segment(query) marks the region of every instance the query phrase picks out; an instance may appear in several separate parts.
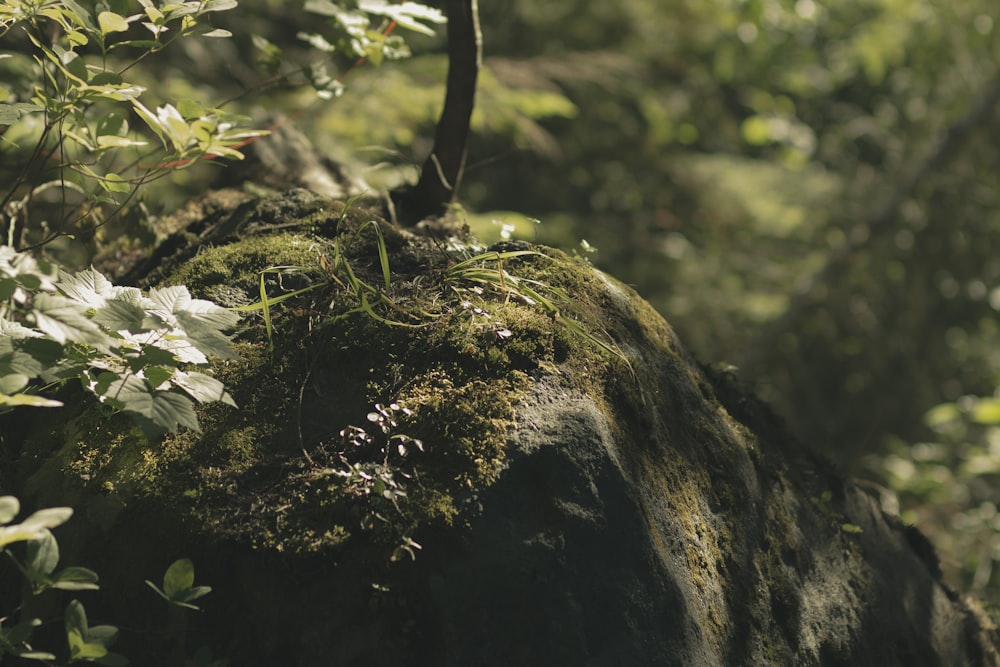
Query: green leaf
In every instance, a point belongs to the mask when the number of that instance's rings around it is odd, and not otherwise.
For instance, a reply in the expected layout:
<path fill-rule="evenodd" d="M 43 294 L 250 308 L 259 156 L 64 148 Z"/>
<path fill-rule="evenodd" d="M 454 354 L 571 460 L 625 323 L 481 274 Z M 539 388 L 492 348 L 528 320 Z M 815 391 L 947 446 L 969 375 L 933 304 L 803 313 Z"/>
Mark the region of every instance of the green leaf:
<path fill-rule="evenodd" d="M 132 187 L 131 183 L 119 175 L 118 174 L 109 172 L 100 181 L 101 186 L 110 192 L 127 193 L 131 191 Z"/>
<path fill-rule="evenodd" d="M 930 427 L 935 429 L 959 418 L 961 415 L 959 408 L 953 403 L 945 403 L 934 407 L 926 413 L 924 419 L 926 424 Z"/>
<path fill-rule="evenodd" d="M 131 333 L 138 333 L 145 330 L 143 325 L 146 318 L 146 310 L 136 303 L 120 299 L 110 299 L 104 303 L 94 315 L 92 320 L 111 331 L 127 331 Z"/>
<path fill-rule="evenodd" d="M 0 317 L 0 336 L 15 338 L 36 337 L 41 335 L 39 333 L 20 324 Z"/>
<path fill-rule="evenodd" d="M 110 337 L 100 329 L 100 327 L 88 318 L 86 307 L 67 298 L 40 293 L 36 298 L 34 315 L 36 327 L 54 341 L 64 345 L 67 341 L 89 344 L 99 349 L 106 349 L 111 343 Z"/>
<path fill-rule="evenodd" d="M 79 47 L 84 46 L 89 43 L 89 39 L 85 33 L 77 30 L 69 30 L 66 34 L 67 39 L 72 47 Z"/>
<path fill-rule="evenodd" d="M 197 417 L 191 400 L 177 393 L 151 390 L 143 379 L 131 374 L 121 378 L 113 373 L 102 373 L 94 391 L 104 400 L 110 401 L 121 410 L 141 418 L 139 423 L 149 435 L 156 435 L 166 432 L 175 432 L 180 425 L 195 431 L 199 431 Z"/>
<path fill-rule="evenodd" d="M 121 377 L 115 372 L 105 372 L 99 374 L 96 382 L 93 387 L 93 391 L 103 400 L 111 401 L 114 406 L 123 409 L 130 407 L 132 411 L 148 416 L 148 406 L 152 401 L 151 393 L 144 381 L 132 373 Z"/>
<path fill-rule="evenodd" d="M 209 12 L 216 12 L 229 10 L 237 7 L 238 3 L 237 0 L 209 0 L 202 6 L 201 11 L 206 13 Z"/>
<path fill-rule="evenodd" d="M 178 599 L 181 594 L 193 586 L 195 576 L 193 562 L 189 559 L 185 558 L 176 561 L 170 565 L 165 573 L 163 581 L 163 592 L 172 600 Z"/>
<path fill-rule="evenodd" d="M 79 601 L 74 599 L 69 602 L 66 608 L 64 616 L 64 623 L 67 634 L 72 632 L 76 632 L 82 641 L 86 641 L 88 626 L 87 617 L 84 607 Z"/>
<path fill-rule="evenodd" d="M 0 407 L 60 407 L 65 405 L 61 402 L 35 395 L 25 394 L 17 393 L 19 394 L 5 395 L 0 392 Z"/>
<path fill-rule="evenodd" d="M 434 36 L 434 30 L 420 22 L 422 21 L 437 24 L 443 24 L 447 20 L 441 11 L 415 2 L 409 2 L 405 4 L 391 4 L 383 0 L 361 0 L 358 4 L 359 10 L 371 14 L 384 16 L 397 23 L 400 27 L 430 36 Z"/>
<path fill-rule="evenodd" d="M 156 392 L 152 397 L 151 413 L 149 417 L 153 424 L 165 431 L 170 432 L 177 432 L 179 425 L 196 432 L 201 432 L 192 401 L 186 397 L 170 392 Z"/>
<path fill-rule="evenodd" d="M 20 391 L 26 387 L 31 379 L 27 376 L 22 374 L 9 374 L 0 376 L 0 394 L 11 395 Z"/>
<path fill-rule="evenodd" d="M 127 20 L 122 16 L 113 12 L 107 11 L 103 11 L 98 14 L 98 21 L 102 34 L 106 35 L 111 33 L 127 31 L 129 26 Z"/>
<path fill-rule="evenodd" d="M 27 543 L 26 554 L 26 565 L 30 570 L 43 575 L 48 575 L 55 571 L 59 560 L 59 551 L 58 544 L 51 532 L 45 530 L 40 538 L 31 540 Z"/>
<path fill-rule="evenodd" d="M 134 140 L 127 137 L 114 135 L 99 135 L 96 141 L 98 147 L 104 149 L 144 146 L 149 142 L 138 140 Z M 121 191 L 126 192 L 130 190 L 126 189 Z"/>
<path fill-rule="evenodd" d="M 41 111 L 45 108 L 35 103 L 11 103 L 9 104 L 0 104 L 0 125 L 11 125 L 15 123 L 25 114 Z"/>
<path fill-rule="evenodd" d="M 122 115 L 115 112 L 110 112 L 101 116 L 97 123 L 96 130 L 98 135 L 123 135 L 127 133 L 129 128 L 126 118 Z"/>
<path fill-rule="evenodd" d="M 13 496 L 0 496 L 0 524 L 6 524 L 13 520 L 20 511 L 20 504 L 18 499 Z"/>
<path fill-rule="evenodd" d="M 235 402 L 225 388 L 224 384 L 216 379 L 204 374 L 192 371 L 186 372 L 178 370 L 173 374 L 173 382 L 200 403 L 219 401 L 235 407 Z"/>
<path fill-rule="evenodd" d="M 182 116 L 187 119 L 195 119 L 204 116 L 206 112 L 203 106 L 194 100 L 188 99 L 181 99 L 177 105 L 177 109 Z"/>
<path fill-rule="evenodd" d="M 71 566 L 61 570 L 54 575 L 50 586 L 55 589 L 75 591 L 76 590 L 95 590 L 99 589 L 98 582 L 98 575 L 94 571 L 78 566 Z"/>
<path fill-rule="evenodd" d="M 211 38 L 228 38 L 232 36 L 231 32 L 227 30 L 219 28 L 209 30 L 209 31 L 201 34 L 201 36 Z"/>
<path fill-rule="evenodd" d="M 109 625 L 99 625 L 88 628 L 88 640 L 92 643 L 99 644 L 106 647 L 110 646 L 117 640 L 119 632 L 117 627 Z"/>
<path fill-rule="evenodd" d="M 58 286 L 61 292 L 71 299 L 92 308 L 101 308 L 107 299 L 114 295 L 113 285 L 103 274 L 91 268 L 70 274 L 66 273 L 60 274 Z"/>
<path fill-rule="evenodd" d="M 176 375 L 179 371 L 175 369 L 161 366 L 147 366 L 142 369 L 148 386 L 152 389 L 158 389 Z"/>

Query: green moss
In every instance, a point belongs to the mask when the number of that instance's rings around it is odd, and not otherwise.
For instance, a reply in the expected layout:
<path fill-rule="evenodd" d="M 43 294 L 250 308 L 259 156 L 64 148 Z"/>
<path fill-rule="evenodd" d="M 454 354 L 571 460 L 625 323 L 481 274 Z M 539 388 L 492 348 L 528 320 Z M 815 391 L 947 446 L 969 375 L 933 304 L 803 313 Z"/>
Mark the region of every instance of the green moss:
<path fill-rule="evenodd" d="M 181 265 L 163 281 L 163 285 L 185 285 L 198 297 L 216 300 L 223 305 L 243 305 L 248 302 L 259 300 L 259 287 L 261 272 L 271 267 L 304 267 L 315 270 L 318 266 L 319 246 L 310 237 L 298 234 L 283 234 L 279 235 L 254 236 L 237 243 L 204 249 L 191 259 Z M 282 276 L 272 275 L 265 276 L 269 291 L 273 293 L 305 286 L 304 276 L 287 271 Z"/>
<path fill-rule="evenodd" d="M 111 494 L 127 502 L 151 497 L 207 536 L 238 539 L 274 551 L 322 551 L 354 541 L 395 547 L 406 536 L 426 525 L 452 522 L 465 500 L 495 480 L 505 464 L 507 433 L 534 371 L 569 359 L 582 342 L 537 306 L 513 299 L 501 290 L 477 294 L 468 286 L 447 281 L 434 267 L 443 261 L 437 246 L 393 232 L 388 242 L 423 273 L 421 282 L 397 275 L 388 296 L 418 316 L 409 318 L 379 305 L 381 317 L 420 322 L 418 327 L 392 326 L 354 310 L 359 303 L 356 295 L 337 283 L 282 304 L 274 310 L 274 351 L 269 351 L 258 316 L 247 316 L 236 346 L 239 358 L 214 362 L 213 373 L 228 386 L 240 408 L 212 405 L 200 409 L 201 433 L 185 432 L 147 441 L 123 416 L 109 420 L 91 405 L 56 437 L 63 444 L 35 479 L 48 484 L 61 474 L 89 493 Z M 319 278 L 319 257 L 348 253 L 352 272 L 372 286 L 381 282 L 370 238 L 353 233 L 364 220 L 345 219 L 350 242 L 296 234 L 252 236 L 226 246 L 206 248 L 174 271 L 164 283 L 187 285 L 195 295 L 213 298 L 239 290 L 253 299 L 261 270 L 278 264 L 311 267 Z M 423 450 L 401 456 L 385 443 L 375 454 L 352 447 L 340 433 L 353 427 L 365 428 L 379 438 L 400 434 L 423 441 Z M 391 498 L 355 484 L 340 473 L 352 464 L 383 467 L 403 492 Z M 387 434 L 380 434 L 366 418 L 376 404 L 402 404 L 410 413 Z M 537 259 L 549 268 L 522 261 L 516 268 L 539 279 L 566 259 Z M 575 267 L 567 266 L 553 281 L 554 288 L 573 289 Z M 288 276 L 273 276 L 272 295 L 300 287 Z M 601 351 L 584 346 L 579 358 L 601 358 Z"/>

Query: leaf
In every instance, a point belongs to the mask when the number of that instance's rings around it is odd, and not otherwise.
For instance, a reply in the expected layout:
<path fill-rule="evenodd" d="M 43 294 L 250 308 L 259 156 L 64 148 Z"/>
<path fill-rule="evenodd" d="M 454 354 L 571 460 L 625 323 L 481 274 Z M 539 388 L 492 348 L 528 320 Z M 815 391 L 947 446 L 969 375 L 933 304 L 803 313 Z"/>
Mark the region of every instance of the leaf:
<path fill-rule="evenodd" d="M 20 510 L 20 504 L 18 499 L 13 496 L 0 496 L 0 524 L 6 524 L 13 520 L 16 517 Z"/>
<path fill-rule="evenodd" d="M 144 323 L 146 316 L 146 310 L 134 302 L 118 299 L 107 300 L 93 317 L 93 321 L 114 332 L 126 331 L 132 333 L 138 333 L 145 330 Z"/>
<path fill-rule="evenodd" d="M 27 545 L 26 552 L 26 565 L 30 570 L 43 575 L 48 575 L 54 572 L 59 560 L 59 551 L 58 544 L 51 532 L 45 530 L 40 538 L 30 540 Z"/>
<path fill-rule="evenodd" d="M 67 634 L 75 631 L 83 642 L 87 637 L 88 624 L 85 610 L 83 606 L 79 601 L 74 599 L 69 602 L 66 608 L 64 616 L 64 623 Z"/>
<path fill-rule="evenodd" d="M 78 566 L 70 566 L 59 571 L 52 579 L 50 586 L 55 589 L 75 591 L 76 590 L 98 590 L 98 575 L 94 571 Z"/>
<path fill-rule="evenodd" d="M 153 395 L 151 420 L 155 425 L 168 432 L 174 432 L 178 430 L 178 426 L 183 426 L 195 432 L 201 432 L 192 401 L 188 398 L 172 392 L 157 392 Z"/>
<path fill-rule="evenodd" d="M 209 12 L 216 12 L 229 10 L 237 7 L 238 3 L 237 0 L 209 0 L 202 6 L 201 11 L 206 13 Z"/>
<path fill-rule="evenodd" d="M 17 393 L 19 394 L 5 395 L 0 392 L 0 407 L 60 407 L 64 405 L 62 402 L 35 395 Z"/>
<path fill-rule="evenodd" d="M 185 558 L 176 561 L 170 565 L 164 575 L 163 584 L 163 590 L 170 600 L 178 599 L 178 596 L 193 586 L 195 577 L 193 562 L 189 559 Z"/>
<path fill-rule="evenodd" d="M 31 379 L 27 376 L 22 374 L 9 374 L 0 376 L 0 394 L 9 395 L 15 394 L 25 388 Z"/>
<path fill-rule="evenodd" d="M 107 11 L 103 11 L 98 14 L 98 21 L 102 34 L 106 35 L 111 33 L 128 31 L 128 21 L 122 16 L 113 12 Z"/>
<path fill-rule="evenodd" d="M 106 648 L 99 644 L 87 642 L 78 630 L 72 630 L 67 632 L 67 637 L 70 648 L 71 660 L 90 660 L 102 658 L 106 656 L 108 652 Z"/>
<path fill-rule="evenodd" d="M 0 336 L 15 338 L 38 337 L 43 335 L 32 329 L 26 327 L 16 322 L 10 321 L 0 317 Z"/>
<path fill-rule="evenodd" d="M 236 404 L 222 382 L 208 375 L 192 371 L 186 372 L 178 370 L 173 374 L 173 382 L 200 403 L 220 401 L 236 408 Z"/>
<path fill-rule="evenodd" d="M 112 373 L 105 373 L 94 391 L 105 400 L 110 400 L 123 411 L 143 418 L 140 424 L 149 435 L 157 435 L 164 432 L 175 432 L 180 425 L 199 432 L 199 427 L 192 401 L 184 396 L 172 392 L 152 391 L 143 379 L 131 374 L 124 377 L 119 377 Z"/>
<path fill-rule="evenodd" d="M 61 273 L 57 286 L 61 292 L 69 298 L 95 309 L 102 307 L 107 299 L 114 295 L 113 285 L 103 274 L 91 268 L 73 273 Z"/>
<path fill-rule="evenodd" d="M 127 137 L 114 135 L 108 135 L 102 135 L 98 136 L 96 142 L 98 147 L 103 149 L 116 148 L 122 148 L 142 146 L 148 145 L 148 141 L 134 140 Z M 127 192 L 129 190 L 123 190 Z"/>
<path fill-rule="evenodd" d="M 99 625 L 88 628 L 88 640 L 93 643 L 102 645 L 106 647 L 111 645 L 117 640 L 119 632 L 117 627 L 109 625 Z"/>
<path fill-rule="evenodd" d="M 402 27 L 429 36 L 434 36 L 434 30 L 419 21 L 424 21 L 437 24 L 444 24 L 447 20 L 441 11 L 415 2 L 409 2 L 405 4 L 390 4 L 384 0 L 362 0 L 358 3 L 358 7 L 361 11 L 371 14 L 385 16 Z"/>
<path fill-rule="evenodd" d="M 11 125 L 17 122 L 24 114 L 41 111 L 45 108 L 35 103 L 12 103 L 10 104 L 0 104 L 0 125 Z"/>
<path fill-rule="evenodd" d="M 132 405 L 132 411 L 144 414 L 141 409 L 151 402 L 150 390 L 142 379 L 133 374 L 121 376 L 113 372 L 104 372 L 99 375 L 96 382 L 91 389 L 102 401 L 112 401 L 114 406 L 123 409 L 128 405 Z"/>
<path fill-rule="evenodd" d="M 170 388 L 162 386 L 173 378 L 175 374 L 180 372 L 173 368 L 158 366 L 146 366 L 141 368 L 147 384 L 153 390 Z"/>
<path fill-rule="evenodd" d="M 96 626 L 90 629 L 83 605 L 77 600 L 72 600 L 67 606 L 64 616 L 64 621 L 71 661 L 80 660 L 99 660 L 109 655 L 107 646 L 117 640 L 118 630 L 112 626 Z M 119 662 L 111 664 L 123 664 Z"/>
<path fill-rule="evenodd" d="M 201 36 L 211 38 L 228 38 L 232 36 L 231 32 L 225 29 L 217 28 L 201 34 Z"/>
<path fill-rule="evenodd" d="M 953 403 L 944 403 L 931 408 L 924 416 L 925 423 L 932 429 L 937 429 L 942 426 L 959 418 L 961 413 L 958 407 Z"/>
<path fill-rule="evenodd" d="M 22 374 L 31 377 L 37 377 L 43 374 L 64 359 L 64 347 L 57 342 L 43 338 L 28 338 L 16 339 L 12 337 L 5 338 L 0 335 L 0 373 L 7 374 Z"/>
<path fill-rule="evenodd" d="M 128 193 L 132 190 L 132 186 L 130 182 L 125 179 L 118 174 L 109 172 L 99 181 L 101 186 L 108 192 Z"/>
<path fill-rule="evenodd" d="M 86 316 L 87 310 L 84 306 L 67 298 L 40 293 L 36 298 L 34 315 L 36 327 L 54 341 L 62 344 L 68 342 L 85 343 L 102 350 L 107 349 L 111 342 L 111 338 Z"/>

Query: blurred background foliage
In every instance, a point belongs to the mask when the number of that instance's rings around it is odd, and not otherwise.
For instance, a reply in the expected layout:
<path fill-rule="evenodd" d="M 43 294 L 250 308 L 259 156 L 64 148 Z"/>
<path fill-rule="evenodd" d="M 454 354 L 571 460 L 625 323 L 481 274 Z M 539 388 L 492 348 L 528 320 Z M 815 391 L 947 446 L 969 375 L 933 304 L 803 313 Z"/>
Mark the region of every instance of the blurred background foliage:
<path fill-rule="evenodd" d="M 506 233 L 579 251 L 585 238 L 593 263 L 631 284 L 661 312 L 702 360 L 732 364 L 751 387 L 775 404 L 801 439 L 877 489 L 884 505 L 925 530 L 941 550 L 943 567 L 955 585 L 1000 603 L 1000 485 L 1000 326 L 1000 114 L 1000 45 L 996 0 L 621 0 L 615 2 L 510 0 L 480 3 L 486 53 L 462 202 L 468 219 L 487 241 Z M 297 77 L 280 78 L 282 63 L 327 61 L 332 77 L 349 69 L 351 60 L 319 53 L 295 35 L 318 30 L 316 17 L 285 0 L 246 0 L 215 21 L 235 34 L 231 40 L 191 40 L 166 56 L 139 63 L 156 98 L 188 97 L 252 115 L 284 113 L 325 152 L 343 161 L 378 189 L 413 179 L 429 147 L 444 88 L 444 36 L 407 36 L 413 59 L 351 69 L 343 95 L 322 100 Z M 140 204 L 147 214 L 165 213 L 209 183 L 224 165 L 207 163 L 146 191 Z"/>

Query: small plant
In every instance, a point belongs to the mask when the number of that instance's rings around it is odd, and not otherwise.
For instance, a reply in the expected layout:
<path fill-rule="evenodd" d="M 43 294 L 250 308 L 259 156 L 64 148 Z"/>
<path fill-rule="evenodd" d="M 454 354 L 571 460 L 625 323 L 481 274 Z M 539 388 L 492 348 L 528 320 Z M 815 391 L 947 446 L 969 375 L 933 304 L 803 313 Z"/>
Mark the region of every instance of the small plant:
<path fill-rule="evenodd" d="M 69 647 L 69 653 L 70 663 L 81 660 L 94 662 L 109 667 L 116 667 L 129 664 L 127 660 L 122 656 L 110 652 L 109 648 L 118 638 L 118 628 L 109 625 L 89 626 L 85 610 L 82 604 L 77 600 L 72 600 L 67 606 L 64 617 L 66 635 Z"/>
<path fill-rule="evenodd" d="M 142 291 L 136 288 L 115 286 L 93 268 L 72 274 L 58 273 L 54 267 L 0 245 L 0 351 L 0 410 L 19 406 L 54 407 L 61 403 L 39 395 L 41 389 L 75 379 L 103 404 L 128 414 L 151 436 L 185 427 L 199 430 L 193 404 L 217 401 L 236 405 L 221 382 L 191 367 L 207 365 L 209 357 L 231 358 L 234 354 L 224 331 L 238 323 L 238 315 L 210 302 L 192 298 L 185 287 L 179 286 Z"/>
<path fill-rule="evenodd" d="M 380 524 L 387 525 L 391 524 L 386 512 L 404 513 L 403 504 L 408 500 L 407 485 L 414 480 L 403 461 L 424 450 L 424 442 L 400 431 L 401 422 L 413 414 L 410 410 L 395 403 L 385 405 L 376 403 L 365 418 L 375 429 L 352 425 L 340 431 L 340 442 L 320 447 L 308 456 L 312 467 L 306 475 L 309 482 L 325 478 L 337 479 L 336 487 L 344 496 L 363 503 L 366 508 L 361 518 L 361 528 L 370 531 Z M 415 551 L 421 548 L 408 534 L 393 536 L 399 540 L 391 556 L 394 561 L 406 556 L 415 559 Z"/>
<path fill-rule="evenodd" d="M 211 586 L 194 586 L 194 567 L 191 559 L 180 559 L 171 564 L 165 572 L 161 588 L 156 586 L 153 582 L 146 580 L 146 584 L 165 600 L 172 605 L 198 611 L 199 607 L 190 602 L 204 596 L 211 592 Z"/>
<path fill-rule="evenodd" d="M 14 496 L 2 496 L 0 503 L 0 546 L 13 561 L 29 583 L 32 596 L 37 596 L 50 589 L 81 591 L 98 589 L 98 576 L 93 571 L 80 567 L 68 567 L 56 570 L 60 558 L 58 544 L 50 530 L 68 521 L 73 511 L 65 506 L 36 511 L 19 524 L 11 524 L 20 510 L 20 502 Z M 64 615 L 64 624 L 70 662 L 84 660 L 111 667 L 125 666 L 128 661 L 120 655 L 110 652 L 109 647 L 115 642 L 118 632 L 114 626 L 89 626 L 83 604 L 74 599 L 67 605 Z M 0 659 L 7 655 L 42 661 L 56 660 L 54 653 L 35 649 L 29 642 L 35 629 L 42 625 L 42 620 L 25 613 L 26 605 L 20 607 L 21 619 L 13 625 L 5 626 L 9 616 L 0 617 Z M 26 543 L 24 559 L 20 559 L 7 547 L 18 542 Z"/>
<path fill-rule="evenodd" d="M 3 242 L 22 250 L 28 242 L 42 246 L 89 220 L 94 227 L 105 223 L 144 183 L 206 155 L 241 159 L 237 146 L 263 132 L 241 129 L 242 117 L 189 100 L 164 104 L 151 111 L 140 99 L 146 87 L 126 78 L 135 65 L 182 39 L 197 35 L 218 38 L 230 35 L 207 24 L 208 15 L 236 7 L 236 0 L 198 0 L 182 2 L 112 0 L 81 4 L 68 0 L 8 0 L 0 5 L 0 40 L 19 34 L 31 44 L 28 55 L 6 54 L 7 66 L 20 74 L 11 86 L 0 86 L 0 125 L 13 126 L 7 135 L 33 146 L 10 185 L 0 192 L 0 226 L 7 228 Z M 63 209 L 47 228 L 31 229 L 32 211 L 50 189 Z M 128 121 L 136 116 L 144 127 L 135 128 Z M 149 150 L 150 138 L 160 144 L 160 150 Z"/>

